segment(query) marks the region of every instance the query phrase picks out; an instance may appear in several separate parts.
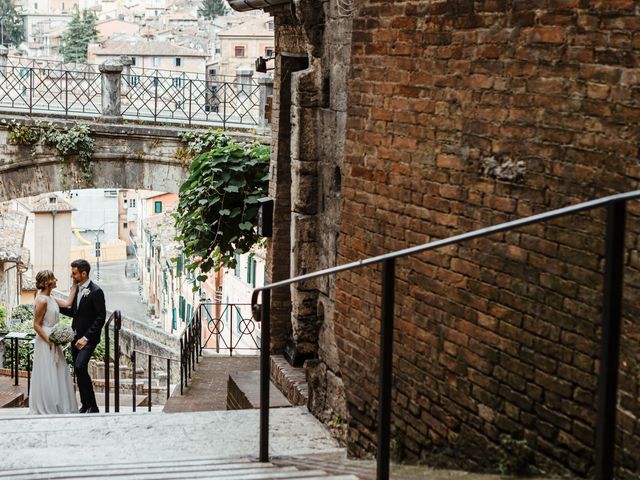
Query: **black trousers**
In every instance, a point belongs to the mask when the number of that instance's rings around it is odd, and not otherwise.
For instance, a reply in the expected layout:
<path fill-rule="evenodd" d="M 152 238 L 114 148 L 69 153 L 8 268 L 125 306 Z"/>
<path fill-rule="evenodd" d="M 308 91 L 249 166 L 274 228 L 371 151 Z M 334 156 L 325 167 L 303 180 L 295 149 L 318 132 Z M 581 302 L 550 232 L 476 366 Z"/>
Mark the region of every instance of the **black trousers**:
<path fill-rule="evenodd" d="M 82 405 L 85 409 L 92 408 L 97 408 L 96 400 L 92 382 L 88 372 L 88 364 L 91 357 L 96 346 L 88 343 L 83 349 L 79 350 L 72 344 L 72 358 Z"/>

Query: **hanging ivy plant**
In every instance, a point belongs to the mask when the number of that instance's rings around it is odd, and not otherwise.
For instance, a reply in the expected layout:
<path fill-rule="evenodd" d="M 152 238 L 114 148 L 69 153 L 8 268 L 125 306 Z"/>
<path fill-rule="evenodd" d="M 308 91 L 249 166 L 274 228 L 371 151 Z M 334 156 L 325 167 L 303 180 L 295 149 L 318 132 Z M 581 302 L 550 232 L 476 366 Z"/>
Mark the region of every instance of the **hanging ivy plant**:
<path fill-rule="evenodd" d="M 204 133 L 183 135 L 188 153 L 196 155 L 189 165 L 189 177 L 181 187 L 178 206 L 174 215 L 179 234 L 176 239 L 182 243 L 185 257 L 191 259 L 185 266 L 192 271 L 199 269 L 203 273 L 225 267 L 234 268 L 236 264 L 235 254 L 246 253 L 260 240 L 255 228 L 258 211 L 258 200 L 268 193 L 269 148 L 262 144 L 237 142 L 220 131 Z M 197 280 L 204 281 L 207 277 L 203 274 Z"/>
<path fill-rule="evenodd" d="M 79 122 L 68 128 L 58 127 L 49 122 L 36 122 L 32 125 L 24 125 L 13 120 L 9 122 L 3 121 L 8 127 L 8 141 L 13 144 L 30 145 L 32 157 L 36 155 L 39 146 L 54 148 L 60 158 L 63 168 L 68 159 L 72 156 L 77 156 L 81 167 L 83 180 L 91 183 L 93 172 L 93 166 L 91 160 L 94 146 L 94 142 L 89 125 Z"/>

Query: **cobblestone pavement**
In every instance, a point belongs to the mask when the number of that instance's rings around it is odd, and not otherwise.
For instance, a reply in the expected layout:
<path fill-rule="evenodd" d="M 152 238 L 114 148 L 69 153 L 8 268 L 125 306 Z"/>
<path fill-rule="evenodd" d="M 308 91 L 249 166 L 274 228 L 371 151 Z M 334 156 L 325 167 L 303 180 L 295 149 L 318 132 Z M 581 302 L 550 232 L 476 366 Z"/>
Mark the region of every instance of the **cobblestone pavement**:
<path fill-rule="evenodd" d="M 165 404 L 164 412 L 168 413 L 222 410 L 226 410 L 227 384 L 229 375 L 237 372 L 259 370 L 259 357 L 253 356 L 236 356 L 232 357 L 220 356 L 203 356 L 192 373 L 189 385 L 182 396 L 175 394 Z"/>

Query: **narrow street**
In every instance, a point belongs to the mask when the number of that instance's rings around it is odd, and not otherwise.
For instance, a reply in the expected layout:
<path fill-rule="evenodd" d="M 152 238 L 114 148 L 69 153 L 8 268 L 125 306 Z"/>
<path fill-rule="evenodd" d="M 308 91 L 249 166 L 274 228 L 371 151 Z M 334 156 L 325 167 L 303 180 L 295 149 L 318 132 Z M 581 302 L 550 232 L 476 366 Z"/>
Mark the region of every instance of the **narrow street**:
<path fill-rule="evenodd" d="M 131 269 L 136 263 L 135 259 L 130 259 L 126 261 L 100 263 L 99 268 L 99 280 L 98 277 L 98 265 L 92 264 L 91 278 L 95 282 L 104 290 L 107 310 L 111 310 L 119 309 L 123 315 L 134 320 L 143 321 L 147 321 L 146 314 L 146 305 L 141 302 L 141 297 L 139 293 L 139 284 L 137 278 L 128 278 L 125 274 L 125 268 L 128 263 Z"/>

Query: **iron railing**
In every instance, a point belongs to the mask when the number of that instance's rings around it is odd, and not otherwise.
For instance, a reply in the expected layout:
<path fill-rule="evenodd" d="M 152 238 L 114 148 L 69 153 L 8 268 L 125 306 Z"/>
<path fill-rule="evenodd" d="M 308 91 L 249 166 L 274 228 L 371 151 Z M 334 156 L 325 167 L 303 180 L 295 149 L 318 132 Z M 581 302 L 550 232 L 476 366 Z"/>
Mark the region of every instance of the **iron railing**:
<path fill-rule="evenodd" d="M 199 310 L 195 310 L 188 322 L 183 332 L 180 337 L 180 390 L 181 396 L 184 392 L 184 387 L 188 386 L 189 379 L 191 378 L 192 371 L 195 370 L 197 364 L 202 353 L 201 333 L 202 329 L 202 325 Z"/>
<path fill-rule="evenodd" d="M 109 414 L 110 404 L 110 327 L 113 322 L 114 342 L 114 411 L 119 413 L 120 401 L 120 353 L 121 353 L 119 340 L 120 336 L 120 332 L 122 325 L 122 318 L 120 310 L 115 310 L 110 316 L 104 326 L 105 342 L 105 358 L 104 362 L 105 372 L 105 385 L 104 389 L 105 393 L 105 412 Z"/>
<path fill-rule="evenodd" d="M 30 391 L 33 351 L 33 344 L 35 337 L 35 333 L 7 332 L 0 332 L 0 341 L 4 342 L 9 341 L 10 349 L 9 355 L 10 361 L 10 376 L 14 381 L 15 386 L 19 386 L 20 370 L 20 357 L 19 353 L 20 342 L 28 342 L 31 346 L 27 358 L 27 362 L 25 366 L 27 373 L 27 392 Z"/>
<path fill-rule="evenodd" d="M 169 399 L 171 395 L 171 362 L 175 362 L 178 363 L 179 361 L 174 359 L 134 349 L 131 351 L 132 373 L 132 409 L 134 413 L 136 411 L 137 377 L 137 361 L 138 355 L 146 355 L 148 360 L 147 365 L 147 405 L 149 413 L 152 407 L 152 373 L 153 369 L 152 360 L 155 358 L 161 360 L 166 361 L 166 371 L 167 379 L 166 398 Z"/>
<path fill-rule="evenodd" d="M 198 124 L 237 128 L 258 126 L 260 99 L 259 85 L 255 80 L 248 77 L 218 77 L 214 80 L 190 79 L 180 75 L 172 76 L 164 76 L 132 73 L 122 76 L 123 87 L 122 106 L 123 118 L 150 120 L 155 123 L 168 121 L 189 125 Z"/>
<path fill-rule="evenodd" d="M 117 104 L 121 105 L 121 115 L 123 119 L 162 124 L 196 125 L 238 129 L 259 127 L 261 117 L 260 84 L 250 76 L 227 77 L 217 76 L 210 79 L 195 78 L 180 72 L 153 71 L 152 73 L 132 69 L 121 74 L 120 91 L 112 93 L 118 96 Z M 104 101 L 114 99 L 102 99 L 105 75 L 90 68 L 80 70 L 17 64 L 8 64 L 0 67 L 0 109 L 9 113 L 22 113 L 92 119 L 103 115 Z"/>
<path fill-rule="evenodd" d="M 388 479 L 390 471 L 390 432 L 392 377 L 392 356 L 394 317 L 395 265 L 396 259 L 491 235 L 601 207 L 607 207 L 607 219 L 605 239 L 605 260 L 600 367 L 598 378 L 598 402 L 595 447 L 596 451 L 595 480 L 613 480 L 616 422 L 616 407 L 622 304 L 624 247 L 626 207 L 627 201 L 640 198 L 640 190 L 610 196 L 504 223 L 382 255 L 369 258 L 299 276 L 254 289 L 252 296 L 252 308 L 262 324 L 260 383 L 260 416 L 259 459 L 262 463 L 269 461 L 269 435 L 270 333 L 270 296 L 271 290 L 317 278 L 382 263 L 380 350 L 379 362 L 377 442 L 377 479 Z M 260 306 L 257 298 L 261 292 L 262 296 Z"/>
<path fill-rule="evenodd" d="M 86 117 L 94 117 L 99 115 L 101 111 L 101 74 L 88 71 L 74 71 L 29 67 L 18 65 L 8 65 L 0 69 L 0 106 L 6 111 L 34 114 L 43 114 Z"/>
<path fill-rule="evenodd" d="M 259 325 L 254 318 L 251 308 L 251 304 L 233 304 L 213 302 L 204 302 L 199 305 L 199 314 L 202 321 L 202 349 L 209 349 L 214 350 L 218 353 L 228 353 L 231 357 L 235 351 L 257 354 L 260 349 Z"/>

